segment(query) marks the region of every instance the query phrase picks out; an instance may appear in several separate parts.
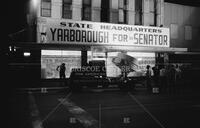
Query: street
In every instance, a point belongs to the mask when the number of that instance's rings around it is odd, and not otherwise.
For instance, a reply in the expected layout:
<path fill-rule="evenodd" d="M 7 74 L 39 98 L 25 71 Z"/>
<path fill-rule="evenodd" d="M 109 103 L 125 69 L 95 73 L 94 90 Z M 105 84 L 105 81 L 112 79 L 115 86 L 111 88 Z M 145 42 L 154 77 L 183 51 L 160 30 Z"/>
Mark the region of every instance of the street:
<path fill-rule="evenodd" d="M 193 93 L 189 92 L 184 92 L 177 94 L 156 94 L 148 93 L 143 89 L 139 89 L 134 92 L 125 92 L 115 89 L 111 90 L 101 89 L 88 89 L 81 92 L 71 92 L 67 89 L 47 90 L 42 89 L 35 91 L 19 91 L 9 98 L 9 119 L 12 123 L 7 124 L 11 127 L 30 128 L 177 128 L 200 127 L 199 120 L 200 122 L 200 95 L 197 90 Z"/>

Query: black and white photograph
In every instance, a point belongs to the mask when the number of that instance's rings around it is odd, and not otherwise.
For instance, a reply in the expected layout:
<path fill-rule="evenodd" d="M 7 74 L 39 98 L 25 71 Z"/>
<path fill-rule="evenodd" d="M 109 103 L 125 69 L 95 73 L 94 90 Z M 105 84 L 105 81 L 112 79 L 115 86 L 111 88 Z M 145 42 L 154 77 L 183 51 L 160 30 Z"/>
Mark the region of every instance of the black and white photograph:
<path fill-rule="evenodd" d="M 9 128 L 200 128 L 200 11 L 200 0 L 14 0 L 10 1 L 2 2 L 2 39 L 0 44 L 1 66 L 1 100 L 3 122 L 2 127 Z"/>

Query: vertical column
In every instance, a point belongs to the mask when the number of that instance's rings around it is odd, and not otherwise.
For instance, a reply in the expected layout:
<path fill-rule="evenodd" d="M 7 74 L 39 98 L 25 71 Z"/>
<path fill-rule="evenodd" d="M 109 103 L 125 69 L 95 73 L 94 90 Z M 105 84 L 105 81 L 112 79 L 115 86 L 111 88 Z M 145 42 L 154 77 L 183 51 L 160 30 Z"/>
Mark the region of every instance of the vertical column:
<path fill-rule="evenodd" d="M 92 9 L 91 13 L 92 17 L 92 21 L 100 22 L 101 18 L 100 20 L 101 16 L 101 0 L 93 0 L 91 1 L 92 3 Z"/>
<path fill-rule="evenodd" d="M 118 4 L 118 0 L 110 0 L 110 16 L 109 17 L 110 21 L 109 19 L 110 23 L 118 23 L 119 21 L 118 7 L 119 5 Z"/>
<path fill-rule="evenodd" d="M 124 0 L 118 0 L 118 13 L 119 11 L 118 15 L 119 19 L 118 18 L 119 22 L 120 23 L 124 23 Z"/>
<path fill-rule="evenodd" d="M 162 53 L 156 52 L 155 54 L 156 56 L 155 61 L 157 62 L 155 62 L 159 67 L 160 69 L 163 65 L 164 67 L 165 62 L 164 64 L 164 53 Z"/>
<path fill-rule="evenodd" d="M 128 13 L 127 14 L 128 20 L 127 18 L 128 24 L 133 25 L 135 24 L 135 0 L 128 0 L 128 4 L 127 9 Z"/>
<path fill-rule="evenodd" d="M 124 19 L 125 21 L 124 17 L 125 13 L 124 15 L 124 10 L 123 9 L 119 9 L 118 12 L 118 16 L 119 18 L 118 19 L 119 23 L 124 23 Z"/>
<path fill-rule="evenodd" d="M 82 0 L 72 0 L 72 18 L 73 20 L 77 20 L 80 21 L 82 16 L 81 12 L 82 6 Z"/>
<path fill-rule="evenodd" d="M 156 6 L 156 17 L 157 15 L 156 20 L 156 26 L 160 26 L 160 18 L 161 10 L 160 12 L 161 8 L 161 5 L 160 7 L 161 3 L 161 0 L 156 0 L 157 5 Z"/>
<path fill-rule="evenodd" d="M 39 82 L 39 81 L 41 78 L 41 50 L 39 49 L 33 49 L 32 51 L 31 49 L 32 60 L 33 62 L 31 63 L 35 64 L 31 67 L 32 71 L 31 74 L 34 76 L 30 78 L 33 80 L 31 81 L 35 82 Z"/>
<path fill-rule="evenodd" d="M 75 11 L 77 11 L 81 14 L 77 14 L 78 17 L 79 15 L 79 18 L 77 17 L 76 16 L 77 20 L 81 20 L 81 16 L 82 16 L 81 12 L 82 6 L 82 0 L 73 0 L 73 5 L 75 5 L 77 10 Z M 82 48 L 81 53 L 81 65 L 82 67 L 87 65 L 87 50 L 84 48 Z M 76 12 L 73 12 L 73 15 L 77 15 L 76 14 Z M 74 21 L 75 19 L 74 18 L 76 17 L 73 16 Z"/>
<path fill-rule="evenodd" d="M 52 18 L 56 18 L 60 19 L 62 16 L 62 0 L 52 0 L 52 8 L 51 12 L 52 14 Z"/>
<path fill-rule="evenodd" d="M 157 13 L 156 11 L 157 15 L 157 26 L 165 25 L 164 24 L 164 0 L 157 0 L 157 7 L 156 5 L 157 9 Z"/>
<path fill-rule="evenodd" d="M 142 1 L 143 5 L 143 24 L 144 26 L 148 26 L 149 24 L 149 18 L 150 20 L 149 16 L 150 12 L 149 5 L 149 0 L 142 0 L 143 2 Z"/>
<path fill-rule="evenodd" d="M 87 50 L 83 49 L 81 51 L 81 65 L 82 67 L 87 65 Z"/>

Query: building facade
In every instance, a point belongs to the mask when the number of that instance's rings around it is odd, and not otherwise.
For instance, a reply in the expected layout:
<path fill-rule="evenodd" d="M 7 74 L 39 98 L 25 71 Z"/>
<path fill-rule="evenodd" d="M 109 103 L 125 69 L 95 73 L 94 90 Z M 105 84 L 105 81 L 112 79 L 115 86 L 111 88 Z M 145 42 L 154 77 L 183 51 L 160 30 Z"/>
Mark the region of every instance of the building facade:
<path fill-rule="evenodd" d="M 190 49 L 192 51 L 199 51 L 200 45 L 199 43 L 200 39 L 199 35 L 200 33 L 200 23 L 198 22 L 200 19 L 199 15 L 198 17 L 198 12 L 200 12 L 200 8 L 198 7 L 189 6 L 176 4 L 169 3 L 165 2 L 167 3 L 164 3 L 164 26 L 169 27 L 171 32 L 170 37 L 171 35 L 171 41 L 170 43 L 172 47 L 186 47 Z"/>
<path fill-rule="evenodd" d="M 144 70 L 147 64 L 151 65 L 152 67 L 157 63 L 168 63 L 170 54 L 175 55 L 176 52 L 181 52 L 185 53 L 189 50 L 191 52 L 198 51 L 200 47 L 199 43 L 200 37 L 199 39 L 200 26 L 198 14 L 200 8 L 175 4 L 164 2 L 164 0 L 34 0 L 30 2 L 29 10 L 27 13 L 27 21 L 29 25 L 29 41 L 17 46 L 29 51 L 35 53 L 36 58 L 34 63 L 39 63 L 38 69 L 41 74 L 40 78 L 58 78 L 58 72 L 56 72 L 56 66 L 62 62 L 67 63 L 67 69 L 66 73 L 68 78 L 72 68 L 87 65 L 90 60 L 104 60 L 106 64 L 108 77 L 115 77 L 120 75 L 120 69 L 112 63 L 112 59 L 120 53 L 126 53 L 127 55 L 138 59 L 139 69 L 137 70 Z M 136 41 L 134 45 L 129 40 Z M 131 35 L 133 30 L 137 34 Z M 143 73 L 139 72 L 135 75 L 140 75 Z M 130 28 L 131 31 L 127 32 Z"/>

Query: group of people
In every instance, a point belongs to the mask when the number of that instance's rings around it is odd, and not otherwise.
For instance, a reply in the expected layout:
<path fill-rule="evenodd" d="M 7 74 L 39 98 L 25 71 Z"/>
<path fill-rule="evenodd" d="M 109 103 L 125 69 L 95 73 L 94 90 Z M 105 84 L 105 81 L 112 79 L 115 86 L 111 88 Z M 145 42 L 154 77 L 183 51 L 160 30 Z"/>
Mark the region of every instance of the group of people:
<path fill-rule="evenodd" d="M 162 92 L 167 91 L 172 92 L 180 88 L 181 74 L 181 70 L 179 66 L 177 65 L 169 64 L 171 65 L 160 65 L 160 68 L 158 65 L 154 65 L 156 66 L 151 68 L 150 64 L 146 66 L 146 75 L 145 73 L 146 79 L 146 86 L 148 91 L 152 91 L 153 86 L 154 87 L 159 88 L 160 91 Z M 59 75 L 60 79 L 65 79 L 66 77 L 65 72 L 66 70 L 65 63 L 63 63 L 57 67 L 56 70 L 59 71 Z"/>
<path fill-rule="evenodd" d="M 146 86 L 149 91 L 151 91 L 153 87 L 159 88 L 160 91 L 163 92 L 165 91 L 172 92 L 176 91 L 179 87 L 180 86 L 181 74 L 181 70 L 179 66 L 180 65 L 176 65 L 171 64 L 167 65 L 163 65 L 159 67 L 158 65 L 154 65 L 156 66 L 151 68 L 150 65 L 147 65 L 146 68 Z"/>

